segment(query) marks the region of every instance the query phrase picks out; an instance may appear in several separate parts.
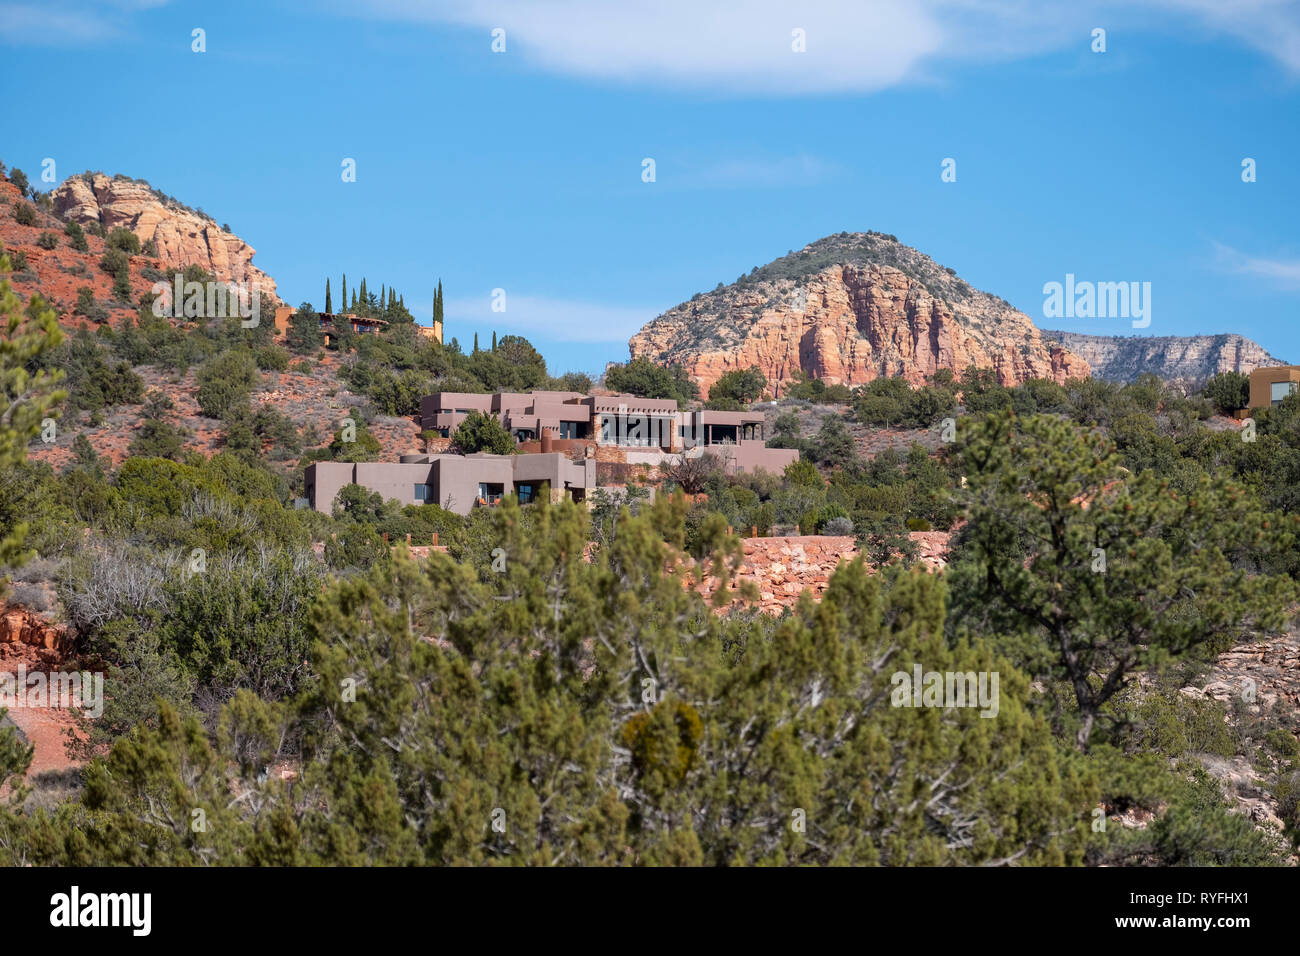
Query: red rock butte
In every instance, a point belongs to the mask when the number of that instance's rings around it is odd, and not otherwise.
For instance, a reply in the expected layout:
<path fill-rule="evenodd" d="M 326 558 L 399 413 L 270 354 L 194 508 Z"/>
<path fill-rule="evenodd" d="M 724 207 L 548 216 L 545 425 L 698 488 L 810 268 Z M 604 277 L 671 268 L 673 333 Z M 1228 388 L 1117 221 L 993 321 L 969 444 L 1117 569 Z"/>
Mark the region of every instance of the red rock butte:
<path fill-rule="evenodd" d="M 1003 300 L 978 290 L 919 252 L 877 232 L 830 236 L 756 270 L 729 286 L 696 296 L 654 319 L 630 340 L 630 354 L 664 365 L 681 364 L 706 395 L 712 384 L 729 371 L 757 366 L 776 395 L 803 374 L 834 384 L 860 385 L 882 376 L 901 377 L 916 385 L 945 367 L 958 375 L 968 367 L 992 368 L 1001 384 L 1014 385 L 1035 377 L 1062 382 L 1091 375 L 1088 363 L 1060 343 L 1044 338 L 1031 320 Z"/>

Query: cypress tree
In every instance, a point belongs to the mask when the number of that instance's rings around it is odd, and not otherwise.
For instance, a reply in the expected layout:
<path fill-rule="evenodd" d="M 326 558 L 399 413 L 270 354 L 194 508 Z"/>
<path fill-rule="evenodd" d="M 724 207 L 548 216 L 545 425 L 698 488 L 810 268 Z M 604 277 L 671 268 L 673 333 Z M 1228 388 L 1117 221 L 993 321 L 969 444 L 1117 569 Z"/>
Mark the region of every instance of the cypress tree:
<path fill-rule="evenodd" d="M 346 311 L 348 307 L 348 302 L 346 278 L 346 273 L 343 274 L 342 285 L 341 310 Z"/>
<path fill-rule="evenodd" d="M 492 334 L 492 351 L 495 352 L 497 347 L 497 338 L 495 329 Z"/>
<path fill-rule="evenodd" d="M 327 281 L 325 293 L 325 310 L 326 314 L 332 313 L 332 305 L 330 285 L 330 280 L 327 276 Z"/>

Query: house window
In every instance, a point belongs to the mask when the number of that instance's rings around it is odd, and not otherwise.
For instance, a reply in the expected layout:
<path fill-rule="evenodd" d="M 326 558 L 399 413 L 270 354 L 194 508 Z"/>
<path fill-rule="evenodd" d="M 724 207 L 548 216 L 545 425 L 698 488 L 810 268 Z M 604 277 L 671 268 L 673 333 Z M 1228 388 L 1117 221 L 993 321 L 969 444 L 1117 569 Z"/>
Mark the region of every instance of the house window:
<path fill-rule="evenodd" d="M 587 422 L 571 421 L 561 421 L 559 424 L 559 438 L 564 439 L 577 439 L 583 437 L 586 429 Z"/>
<path fill-rule="evenodd" d="M 1296 390 L 1296 382 L 1292 381 L 1271 383 L 1271 403 L 1275 405 L 1280 404 L 1285 398 Z"/>
<path fill-rule="evenodd" d="M 478 489 L 477 501 L 483 504 L 494 505 L 499 503 L 501 497 L 504 492 L 504 485 L 501 483 L 489 483 L 479 482 Z"/>
<path fill-rule="evenodd" d="M 418 502 L 427 502 L 433 499 L 431 487 L 427 484 L 414 484 L 414 499 Z"/>
<path fill-rule="evenodd" d="M 516 490 L 517 496 L 520 504 L 526 504 L 530 502 L 534 499 L 536 492 L 536 486 L 531 483 L 516 483 Z"/>

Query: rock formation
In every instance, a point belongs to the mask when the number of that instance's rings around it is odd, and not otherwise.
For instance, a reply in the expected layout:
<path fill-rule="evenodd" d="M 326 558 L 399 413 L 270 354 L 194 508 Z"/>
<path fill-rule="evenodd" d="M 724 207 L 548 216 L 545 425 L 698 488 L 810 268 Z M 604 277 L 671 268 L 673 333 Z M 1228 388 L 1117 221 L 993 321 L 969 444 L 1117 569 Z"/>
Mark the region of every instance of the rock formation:
<path fill-rule="evenodd" d="M 146 183 L 123 177 L 110 177 L 100 173 L 87 173 L 69 178 L 51 192 L 57 214 L 85 225 L 96 223 L 108 230 L 118 227 L 130 229 L 143 243 L 152 239 L 157 247 L 157 259 L 167 266 L 178 269 L 194 263 L 223 280 L 257 284 L 263 293 L 277 299 L 274 280 L 251 262 L 256 251 L 243 240 L 217 225 L 215 221 L 154 190 Z"/>
<path fill-rule="evenodd" d="M 971 365 L 993 369 L 999 381 L 1009 386 L 1037 376 L 1058 381 L 1090 375 L 1088 363 L 1061 344 L 1044 340 L 1030 319 L 1001 299 L 979 291 L 920 252 L 880 233 L 842 233 L 816 242 L 750 273 L 731 285 L 695 297 L 655 318 L 630 340 L 630 353 L 666 365 L 681 364 L 700 385 L 702 395 L 726 371 L 757 366 L 777 392 L 802 372 L 832 384 L 859 385 L 881 376 L 902 376 L 916 385 L 942 367 L 959 373 Z"/>
<path fill-rule="evenodd" d="M 747 537 L 742 540 L 743 558 L 738 571 L 738 582 L 752 582 L 760 592 L 757 607 L 765 613 L 777 615 L 797 602 L 800 595 L 806 591 L 819 600 L 829 584 L 829 579 L 841 562 L 854 560 L 858 555 L 855 538 L 851 536 L 810 535 L 781 537 Z M 928 571 L 942 571 L 947 565 L 950 533 L 941 531 L 908 533 L 916 546 L 918 563 Z M 709 575 L 697 588 L 705 597 L 711 596 L 719 582 Z M 876 566 L 868 564 L 869 573 L 876 573 Z"/>
<path fill-rule="evenodd" d="M 1152 373 L 1165 380 L 1180 380 L 1197 385 L 1217 373 L 1232 371 L 1247 373 L 1257 368 L 1285 364 L 1253 341 L 1236 334 L 1154 337 L 1132 336 L 1103 336 L 1043 330 L 1043 339 L 1059 343 L 1088 362 L 1095 377 L 1120 382 L 1131 382 L 1144 373 Z"/>

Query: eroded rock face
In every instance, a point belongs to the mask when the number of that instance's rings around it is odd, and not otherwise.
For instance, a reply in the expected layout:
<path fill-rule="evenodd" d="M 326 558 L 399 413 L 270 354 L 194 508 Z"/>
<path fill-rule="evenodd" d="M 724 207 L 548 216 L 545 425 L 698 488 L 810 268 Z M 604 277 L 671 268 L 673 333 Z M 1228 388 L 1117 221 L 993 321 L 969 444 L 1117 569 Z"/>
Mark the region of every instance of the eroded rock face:
<path fill-rule="evenodd" d="M 743 558 L 738 574 L 738 583 L 752 582 L 759 591 L 758 609 L 775 616 L 794 605 L 805 590 L 819 600 L 829 585 L 829 580 L 842 561 L 853 561 L 858 555 L 855 538 L 851 536 L 810 535 L 779 537 L 747 537 L 742 540 Z M 916 547 L 918 564 L 930 571 L 942 571 L 947 565 L 950 533 L 942 531 L 908 533 Z M 720 582 L 709 575 L 697 587 L 701 594 L 710 597 Z M 877 568 L 869 563 L 868 572 L 875 573 Z"/>
<path fill-rule="evenodd" d="M 52 192 L 56 213 L 83 224 L 100 223 L 107 230 L 122 226 L 135 233 L 142 243 L 152 239 L 157 247 L 159 261 L 172 268 L 198 265 L 223 280 L 257 285 L 261 292 L 278 299 L 274 280 L 251 262 L 256 251 L 241 239 L 201 215 L 157 194 L 145 183 L 98 174 L 70 177 Z"/>
<path fill-rule="evenodd" d="M 1150 337 L 1136 336 L 1104 336 L 1043 330 L 1044 339 L 1058 343 L 1088 361 L 1095 377 L 1118 382 L 1130 382 L 1148 372 L 1166 380 L 1178 380 L 1198 384 L 1217 374 L 1230 371 L 1248 373 L 1257 368 L 1285 364 L 1255 342 L 1237 334 Z"/>
<path fill-rule="evenodd" d="M 881 376 L 900 376 L 917 385 L 943 367 L 959 374 L 970 365 L 994 370 L 1000 382 L 1009 386 L 1037 376 L 1059 382 L 1091 374 L 1087 363 L 1063 345 L 1045 340 L 1029 318 L 1000 299 L 978 291 L 924 255 L 886 235 L 863 233 L 828 237 L 772 263 L 733 284 L 685 302 L 648 323 L 630 342 L 630 353 L 665 365 L 682 364 L 704 393 L 724 372 L 757 366 L 777 392 L 801 372 L 833 384 L 859 385 Z"/>
<path fill-rule="evenodd" d="M 0 602 L 0 658 L 33 656 L 42 663 L 57 663 L 71 647 L 71 638 L 66 625 L 51 623 L 35 612 L 17 605 L 10 605 Z"/>

